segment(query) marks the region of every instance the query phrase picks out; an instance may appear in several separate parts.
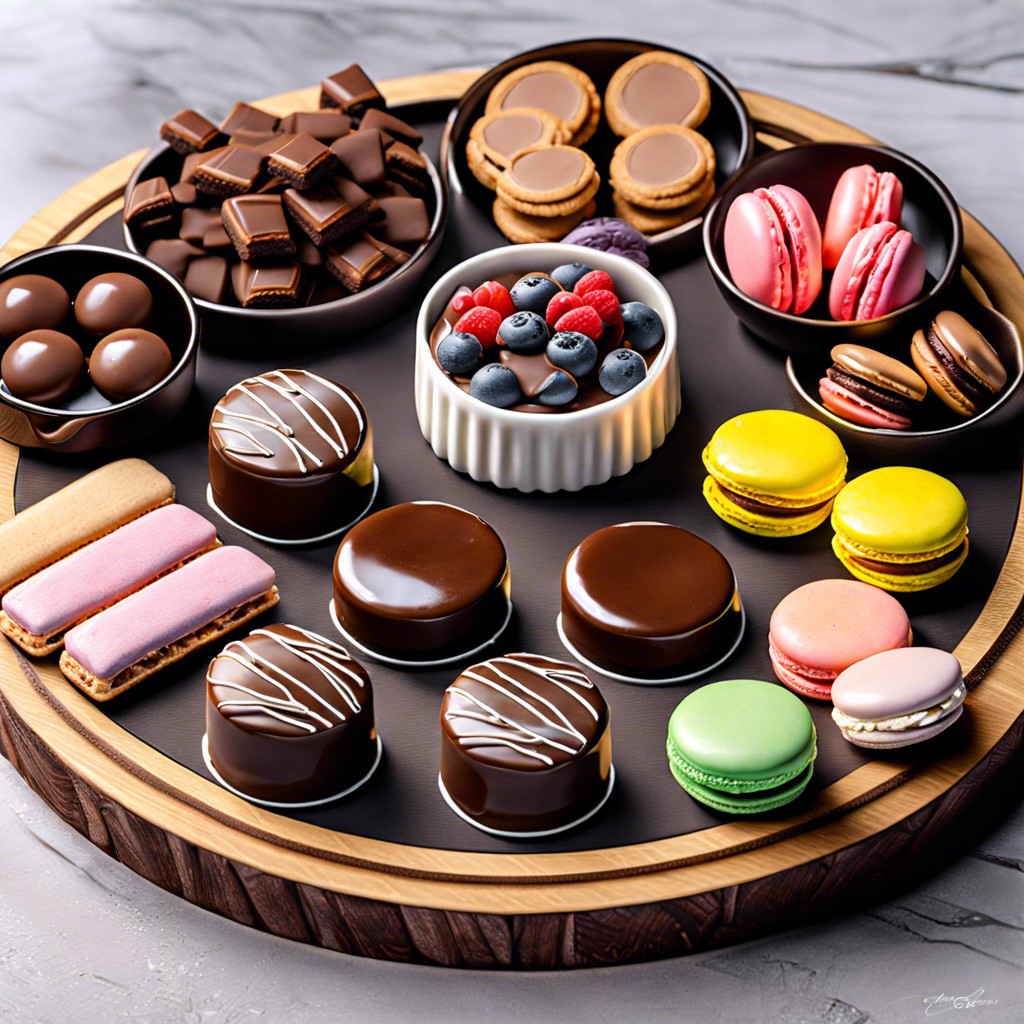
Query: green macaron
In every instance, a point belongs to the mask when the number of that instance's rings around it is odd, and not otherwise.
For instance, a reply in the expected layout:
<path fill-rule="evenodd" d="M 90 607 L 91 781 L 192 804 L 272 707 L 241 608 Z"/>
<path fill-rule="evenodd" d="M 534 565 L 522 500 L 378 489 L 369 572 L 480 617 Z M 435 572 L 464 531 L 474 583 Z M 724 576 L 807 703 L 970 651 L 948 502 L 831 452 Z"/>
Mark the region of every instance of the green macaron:
<path fill-rule="evenodd" d="M 773 810 L 794 801 L 804 790 L 811 778 L 816 751 L 816 733 L 809 711 L 800 699 L 782 686 L 760 680 L 740 679 L 715 682 L 699 687 L 678 704 L 669 721 L 667 747 L 670 768 L 676 781 L 696 800 L 724 813 L 750 814 Z"/>

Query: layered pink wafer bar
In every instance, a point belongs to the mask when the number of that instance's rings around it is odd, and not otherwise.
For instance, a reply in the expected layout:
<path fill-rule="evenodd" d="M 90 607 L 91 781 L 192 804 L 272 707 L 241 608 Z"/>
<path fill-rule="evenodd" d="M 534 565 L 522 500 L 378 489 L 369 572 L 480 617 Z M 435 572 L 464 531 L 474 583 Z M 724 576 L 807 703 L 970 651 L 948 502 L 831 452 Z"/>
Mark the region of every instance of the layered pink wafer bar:
<path fill-rule="evenodd" d="M 36 656 L 50 653 L 62 644 L 64 631 L 142 587 L 216 543 L 216 529 L 210 522 L 184 505 L 164 505 L 119 528 L 34 574 L 3 596 L 0 629 L 25 651 Z"/>
<path fill-rule="evenodd" d="M 109 699 L 142 679 L 278 603 L 274 569 L 247 549 L 227 545 L 207 552 L 101 612 L 67 632 L 60 666 L 67 678 L 98 700 Z"/>

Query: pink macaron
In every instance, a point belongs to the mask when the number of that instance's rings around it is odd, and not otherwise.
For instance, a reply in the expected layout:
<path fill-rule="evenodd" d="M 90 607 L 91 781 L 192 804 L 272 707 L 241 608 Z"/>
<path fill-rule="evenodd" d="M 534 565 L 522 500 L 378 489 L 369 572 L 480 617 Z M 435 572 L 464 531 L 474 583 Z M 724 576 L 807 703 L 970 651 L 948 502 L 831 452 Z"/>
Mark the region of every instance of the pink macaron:
<path fill-rule="evenodd" d="M 777 605 L 770 620 L 769 651 L 775 673 L 781 682 L 800 696 L 829 701 L 833 683 L 841 673 L 855 663 L 880 652 L 906 647 L 911 643 L 912 633 L 909 619 L 900 602 L 887 592 L 862 582 L 844 579 L 827 579 L 808 583 L 791 592 Z"/>
<path fill-rule="evenodd" d="M 879 172 L 869 163 L 848 168 L 840 177 L 835 187 L 826 218 L 823 236 L 822 259 L 824 269 L 835 269 L 849 240 L 863 228 L 885 221 L 900 224 L 904 186 L 893 172 Z"/>
<path fill-rule="evenodd" d="M 919 295 L 925 280 L 925 252 L 908 231 L 900 229 L 890 220 L 863 229 L 855 234 L 846 246 L 835 270 L 829 293 L 829 310 L 834 319 L 843 321 L 866 320 L 884 316 L 910 302 Z"/>
<path fill-rule="evenodd" d="M 785 185 L 774 185 L 740 195 L 732 203 L 727 214 L 724 231 L 724 250 L 729 273 L 739 289 L 758 302 L 784 312 L 803 313 L 814 303 L 822 288 L 821 237 L 820 226 L 806 198 L 797 190 Z"/>

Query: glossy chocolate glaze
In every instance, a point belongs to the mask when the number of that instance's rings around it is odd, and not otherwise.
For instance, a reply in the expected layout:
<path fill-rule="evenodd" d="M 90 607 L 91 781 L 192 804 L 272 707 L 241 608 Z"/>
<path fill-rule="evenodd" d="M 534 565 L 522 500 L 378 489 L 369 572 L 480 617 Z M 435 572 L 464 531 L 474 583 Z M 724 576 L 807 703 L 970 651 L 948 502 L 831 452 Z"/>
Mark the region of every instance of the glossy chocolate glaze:
<path fill-rule="evenodd" d="M 510 591 L 510 574 L 504 545 L 494 529 L 471 512 L 440 502 L 416 501 L 393 506 L 373 514 L 352 528 L 339 545 L 333 569 L 335 614 L 342 625 L 354 638 L 386 654 L 433 652 L 440 658 L 448 653 L 471 649 L 496 634 L 506 618 Z"/>
<path fill-rule="evenodd" d="M 638 68 L 630 77 L 623 88 L 622 105 L 631 119 L 638 124 L 645 125 L 682 123 L 698 102 L 700 93 L 692 76 L 683 69 L 666 63 L 651 63 Z"/>
<path fill-rule="evenodd" d="M 577 411 L 610 401 L 614 397 L 603 390 L 598 383 L 598 371 L 605 356 L 618 346 L 618 331 L 609 327 L 598 344 L 598 359 L 591 374 L 575 378 L 579 389 L 577 396 L 572 402 L 562 406 L 547 406 L 528 401 L 509 407 L 514 411 L 536 414 L 555 414 Z M 520 379 L 520 385 L 526 397 L 536 392 L 536 386 L 557 369 L 542 352 L 532 355 L 513 354 L 496 346 L 485 351 L 485 362 L 500 361 L 509 365 Z M 458 296 L 473 291 L 469 286 L 460 286 L 453 294 L 440 318 L 431 331 L 429 342 L 436 363 L 437 346 L 454 328 L 459 316 L 451 305 Z M 641 355 L 650 371 L 663 345 L 659 343 Z M 470 390 L 470 378 L 448 375 L 438 364 L 438 368 L 462 390 L 468 394 Z M 493 279 L 510 289 L 525 274 L 506 274 Z M 477 287 L 484 282 L 476 282 L 473 287 Z M 620 301 L 629 301 L 627 296 Z M 546 272 L 538 276 L 549 276 Z"/>
<path fill-rule="evenodd" d="M 224 780 L 243 793 L 273 802 L 307 802 L 338 794 L 367 776 L 377 754 L 372 690 L 368 674 L 339 644 L 295 626 L 275 623 L 232 642 L 210 663 L 206 678 L 206 723 L 210 758 Z"/>
<path fill-rule="evenodd" d="M 24 274 L 13 277 L 0 284 L 0 339 L 11 341 L 30 330 L 46 329 L 53 330 L 61 326 L 71 310 L 70 299 L 64 287 L 53 279 L 37 274 Z"/>
<path fill-rule="evenodd" d="M 114 272 L 100 275 L 87 282 L 78 292 L 74 301 L 74 313 L 77 323 L 90 334 L 101 337 L 114 331 L 131 327 L 145 327 L 152 312 L 152 294 L 144 283 L 132 275 Z"/>
<path fill-rule="evenodd" d="M 128 328 L 108 334 L 98 343 L 89 360 L 89 374 L 94 385 L 104 395 L 114 401 L 119 401 L 144 393 L 161 382 L 171 370 L 172 356 L 167 344 L 157 335 L 142 328 Z"/>
<path fill-rule="evenodd" d="M 0 375 L 7 390 L 16 397 L 42 405 L 54 405 L 71 396 L 79 387 L 85 368 L 84 354 L 75 340 L 68 335 L 54 330 L 44 329 L 25 332 L 7 348 L 0 363 Z"/>
<path fill-rule="evenodd" d="M 609 710 L 599 690 L 577 666 L 538 655 L 518 653 L 495 658 L 466 669 L 445 692 L 440 713 L 441 742 L 440 777 L 450 797 L 465 814 L 483 826 L 504 831 L 527 832 L 558 828 L 575 821 L 598 805 L 607 791 L 612 761 Z"/>
<path fill-rule="evenodd" d="M 737 639 L 742 625 L 740 598 L 734 573 L 726 558 L 710 543 L 682 528 L 660 523 L 629 523 L 604 528 L 590 535 L 571 552 L 563 568 L 561 584 L 562 628 L 570 642 L 590 661 L 615 672 L 637 676 L 671 676 L 702 669 L 723 657 Z"/>
<path fill-rule="evenodd" d="M 321 536 L 347 523 L 360 514 L 368 502 L 373 484 L 373 450 L 371 425 L 356 395 L 343 386 L 306 370 L 275 370 L 243 381 L 231 388 L 214 409 L 209 430 L 210 479 L 215 503 L 230 520 L 258 534 L 279 539 L 303 539 Z"/>

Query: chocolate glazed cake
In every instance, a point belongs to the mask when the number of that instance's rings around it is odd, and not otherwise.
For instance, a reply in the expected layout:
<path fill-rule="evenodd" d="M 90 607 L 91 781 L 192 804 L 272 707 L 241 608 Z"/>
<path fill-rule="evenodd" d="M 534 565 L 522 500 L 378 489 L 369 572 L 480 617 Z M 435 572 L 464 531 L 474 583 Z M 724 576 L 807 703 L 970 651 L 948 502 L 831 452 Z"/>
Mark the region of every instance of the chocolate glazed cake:
<path fill-rule="evenodd" d="M 363 515 L 373 500 L 375 485 L 371 423 L 356 395 L 344 386 L 306 370 L 287 369 L 248 378 L 231 388 L 215 407 L 209 429 L 210 499 L 216 510 L 235 525 L 265 540 L 291 542 L 319 539 L 340 531 Z"/>
<path fill-rule="evenodd" d="M 445 692 L 440 713 L 441 747 L 439 783 L 443 796 L 461 816 L 484 829 L 518 836 L 563 830 L 590 816 L 604 803 L 613 782 L 609 710 L 600 692 L 582 670 L 564 662 L 534 654 L 517 653 L 491 659 L 466 669 Z"/>
<path fill-rule="evenodd" d="M 228 644 L 209 666 L 206 691 L 207 760 L 222 782 L 242 795 L 264 802 L 287 804 L 318 802 L 339 796 L 365 781 L 375 768 L 379 755 L 370 681 L 366 672 L 342 647 L 318 635 L 292 625 L 274 624 Z"/>

